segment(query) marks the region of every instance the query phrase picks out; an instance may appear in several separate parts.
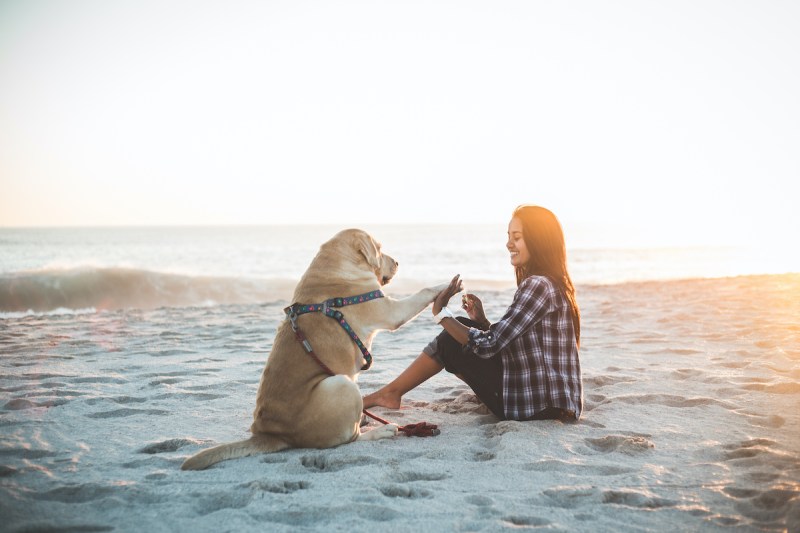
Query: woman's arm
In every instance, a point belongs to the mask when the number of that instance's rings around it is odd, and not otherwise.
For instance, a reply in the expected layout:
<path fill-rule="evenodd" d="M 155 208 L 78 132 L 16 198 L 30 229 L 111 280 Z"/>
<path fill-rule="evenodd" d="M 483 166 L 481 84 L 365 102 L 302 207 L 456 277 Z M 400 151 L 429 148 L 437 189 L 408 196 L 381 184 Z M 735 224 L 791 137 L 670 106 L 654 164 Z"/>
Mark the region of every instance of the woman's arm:
<path fill-rule="evenodd" d="M 448 287 L 446 288 L 437 295 L 433 302 L 432 311 L 435 318 L 446 306 L 452 296 L 463 290 L 463 283 L 458 273 L 451 281 Z M 459 322 L 451 315 L 441 319 L 439 323 L 450 335 L 451 337 L 462 345 L 466 345 L 469 340 L 468 334 L 469 328 Z"/>
<path fill-rule="evenodd" d="M 469 340 L 468 334 L 469 328 L 454 318 L 448 317 L 442 320 L 440 324 L 450 335 L 455 340 L 462 345 L 466 345 Z"/>

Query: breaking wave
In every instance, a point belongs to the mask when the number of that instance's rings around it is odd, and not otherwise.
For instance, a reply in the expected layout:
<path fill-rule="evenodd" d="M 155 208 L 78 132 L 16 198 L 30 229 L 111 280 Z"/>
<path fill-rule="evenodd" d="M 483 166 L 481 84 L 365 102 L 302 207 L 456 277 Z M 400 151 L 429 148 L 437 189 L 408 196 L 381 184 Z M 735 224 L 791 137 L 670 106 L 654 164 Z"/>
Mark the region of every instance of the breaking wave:
<path fill-rule="evenodd" d="M 83 267 L 75 268 L 0 274 L 0 312 L 29 312 L 38 313 L 62 310 L 107 310 L 131 308 L 148 309 L 163 307 L 181 307 L 223 304 L 273 302 L 291 298 L 296 280 L 280 279 L 252 279 L 192 276 L 118 267 Z"/>

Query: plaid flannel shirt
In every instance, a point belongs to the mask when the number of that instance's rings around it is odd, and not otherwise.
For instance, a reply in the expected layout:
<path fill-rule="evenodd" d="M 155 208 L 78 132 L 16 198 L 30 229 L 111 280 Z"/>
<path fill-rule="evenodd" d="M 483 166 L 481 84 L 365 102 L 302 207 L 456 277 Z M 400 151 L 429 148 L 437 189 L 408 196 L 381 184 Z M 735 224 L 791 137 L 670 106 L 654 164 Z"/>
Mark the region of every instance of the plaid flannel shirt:
<path fill-rule="evenodd" d="M 469 329 L 469 341 L 464 347 L 483 359 L 500 355 L 503 368 L 503 393 L 504 411 L 507 418 L 513 420 L 527 420 L 548 407 L 572 410 L 579 418 L 582 408 L 583 393 L 578 350 L 572 319 L 570 304 L 564 295 L 549 278 L 541 276 L 530 276 L 521 282 L 511 304 L 502 319 L 485 331 L 474 328 Z"/>

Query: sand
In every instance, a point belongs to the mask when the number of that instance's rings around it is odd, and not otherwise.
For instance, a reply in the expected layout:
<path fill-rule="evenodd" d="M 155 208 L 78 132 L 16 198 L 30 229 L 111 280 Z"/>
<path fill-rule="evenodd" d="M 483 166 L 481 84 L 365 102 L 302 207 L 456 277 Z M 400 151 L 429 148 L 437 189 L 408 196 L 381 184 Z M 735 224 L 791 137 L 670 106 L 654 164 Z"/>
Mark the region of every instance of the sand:
<path fill-rule="evenodd" d="M 580 423 L 499 421 L 478 404 L 468 389 L 453 376 L 442 374 L 408 394 L 401 410 L 376 409 L 375 413 L 403 424 L 423 420 L 440 425 L 441 436 L 353 443 L 329 450 L 298 449 L 226 462 L 202 472 L 181 472 L 180 462 L 203 447 L 246 437 L 261 370 L 284 302 L 256 305 L 93 313 L 33 314 L 0 320 L 0 531 L 495 531 L 530 528 L 558 531 L 800 531 L 800 274 L 578 287 L 584 318 L 582 356 L 586 409 Z M 436 330 L 425 315 L 395 332 L 380 334 L 373 347 L 375 366 L 360 377 L 365 394 L 391 379 L 417 354 Z M 498 318 L 510 298 L 510 291 L 483 294 L 490 318 Z"/>

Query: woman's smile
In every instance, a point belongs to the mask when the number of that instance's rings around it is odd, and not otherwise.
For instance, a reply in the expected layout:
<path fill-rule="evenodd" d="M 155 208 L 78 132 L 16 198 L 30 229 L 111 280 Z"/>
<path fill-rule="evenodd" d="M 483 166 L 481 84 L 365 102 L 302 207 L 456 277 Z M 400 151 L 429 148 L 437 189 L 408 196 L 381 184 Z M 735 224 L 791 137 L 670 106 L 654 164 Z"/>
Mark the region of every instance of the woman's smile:
<path fill-rule="evenodd" d="M 525 266 L 530 258 L 523 236 L 523 230 L 521 221 L 515 217 L 509 223 L 508 233 L 507 250 L 509 251 L 511 264 L 515 267 Z"/>

